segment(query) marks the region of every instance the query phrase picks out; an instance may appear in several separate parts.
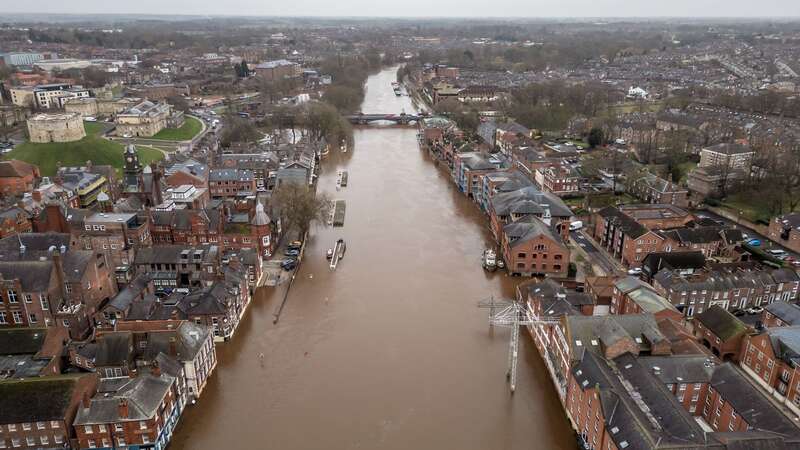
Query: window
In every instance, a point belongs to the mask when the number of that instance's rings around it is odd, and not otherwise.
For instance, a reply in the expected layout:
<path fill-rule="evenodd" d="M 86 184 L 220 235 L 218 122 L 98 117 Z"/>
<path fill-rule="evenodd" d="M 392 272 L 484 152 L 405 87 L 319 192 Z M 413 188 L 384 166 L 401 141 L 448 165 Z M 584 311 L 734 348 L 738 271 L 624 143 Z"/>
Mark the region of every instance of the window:
<path fill-rule="evenodd" d="M 85 425 L 84 430 L 85 434 L 92 434 L 93 432 L 93 427 L 90 425 Z"/>
<path fill-rule="evenodd" d="M 117 437 L 117 442 L 118 446 L 125 446 L 127 445 L 125 439 L 122 437 Z"/>
<path fill-rule="evenodd" d="M 25 303 L 32 303 L 32 295 L 28 293 L 25 293 L 24 295 Z"/>
<path fill-rule="evenodd" d="M 51 421 L 50 424 L 51 428 L 56 429 L 57 429 L 61 426 L 60 425 L 58 421 Z"/>
<path fill-rule="evenodd" d="M 32 324 L 36 324 L 38 321 L 36 314 L 32 313 L 30 314 L 29 315 L 29 323 Z"/>
<path fill-rule="evenodd" d="M 4 312 L 0 311 L 0 324 L 7 324 L 6 312 Z"/>
<path fill-rule="evenodd" d="M 49 444 L 49 437 L 45 435 L 42 435 L 40 438 L 40 442 L 42 445 L 46 445 Z"/>
<path fill-rule="evenodd" d="M 32 427 L 31 423 L 23 423 L 22 426 L 23 430 L 28 431 L 32 429 Z"/>
<path fill-rule="evenodd" d="M 49 299 L 47 295 L 48 294 L 40 294 L 40 300 L 41 306 L 43 310 L 48 310 L 49 308 Z"/>
<path fill-rule="evenodd" d="M 63 443 L 64 439 L 63 435 L 55 435 L 54 438 L 54 442 L 58 444 L 59 444 Z"/>
<path fill-rule="evenodd" d="M 26 443 L 28 447 L 31 447 L 36 445 L 36 442 L 34 437 L 26 437 Z"/>
<path fill-rule="evenodd" d="M 15 324 L 21 324 L 22 322 L 22 316 L 20 311 L 13 311 L 12 313 L 13 319 Z"/>
<path fill-rule="evenodd" d="M 105 448 L 110 447 L 109 442 L 110 441 L 106 438 L 103 438 L 102 441 L 102 446 Z"/>
<path fill-rule="evenodd" d="M 147 422 L 145 421 L 140 421 L 139 424 L 139 428 L 142 429 L 142 430 L 147 429 Z"/>
<path fill-rule="evenodd" d="M 124 430 L 122 424 L 116 423 L 114 426 L 115 431 L 119 432 Z"/>
<path fill-rule="evenodd" d="M 18 301 L 17 294 L 15 290 L 7 290 L 7 295 L 9 303 L 18 303 Z"/>
<path fill-rule="evenodd" d="M 12 446 L 16 448 L 19 447 L 21 447 L 21 440 L 18 438 L 12 438 Z"/>
<path fill-rule="evenodd" d="M 9 432 L 15 432 L 17 429 L 16 424 L 9 424 L 8 427 Z"/>
<path fill-rule="evenodd" d="M 519 253 L 518 253 L 517 257 L 520 258 L 526 258 L 526 253 L 522 252 L 521 252 Z"/>
<path fill-rule="evenodd" d="M 87 444 L 89 448 L 97 448 L 96 445 L 95 441 L 90 439 L 90 440 L 87 441 Z"/>
<path fill-rule="evenodd" d="M 65 283 L 65 290 L 67 294 L 71 294 L 72 292 L 72 287 L 70 283 Z"/>
<path fill-rule="evenodd" d="M 144 434 L 140 437 L 142 437 L 142 443 L 144 444 L 148 444 L 151 442 L 150 439 L 149 435 L 145 434 Z"/>

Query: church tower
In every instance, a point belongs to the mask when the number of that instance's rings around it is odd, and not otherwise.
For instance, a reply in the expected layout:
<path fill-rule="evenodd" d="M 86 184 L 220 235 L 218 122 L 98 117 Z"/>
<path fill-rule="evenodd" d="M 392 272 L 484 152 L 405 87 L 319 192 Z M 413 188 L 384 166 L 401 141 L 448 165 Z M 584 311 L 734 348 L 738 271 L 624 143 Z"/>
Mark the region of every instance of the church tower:
<path fill-rule="evenodd" d="M 143 169 L 139 161 L 137 152 L 135 146 L 132 144 L 128 144 L 125 149 L 124 154 L 124 161 L 123 180 L 124 190 L 129 191 L 133 190 L 138 191 L 140 178 Z"/>

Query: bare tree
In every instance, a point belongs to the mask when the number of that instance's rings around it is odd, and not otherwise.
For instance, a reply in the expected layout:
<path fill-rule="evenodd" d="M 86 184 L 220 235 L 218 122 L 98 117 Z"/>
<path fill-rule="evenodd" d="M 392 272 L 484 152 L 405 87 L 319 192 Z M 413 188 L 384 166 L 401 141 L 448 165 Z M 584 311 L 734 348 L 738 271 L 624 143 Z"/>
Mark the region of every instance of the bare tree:
<path fill-rule="evenodd" d="M 273 194 L 274 206 L 278 209 L 282 224 L 287 229 L 297 231 L 301 236 L 308 232 L 313 223 L 325 225 L 330 214 L 333 202 L 324 194 L 318 194 L 306 185 L 298 183 L 288 182 L 277 187 Z"/>

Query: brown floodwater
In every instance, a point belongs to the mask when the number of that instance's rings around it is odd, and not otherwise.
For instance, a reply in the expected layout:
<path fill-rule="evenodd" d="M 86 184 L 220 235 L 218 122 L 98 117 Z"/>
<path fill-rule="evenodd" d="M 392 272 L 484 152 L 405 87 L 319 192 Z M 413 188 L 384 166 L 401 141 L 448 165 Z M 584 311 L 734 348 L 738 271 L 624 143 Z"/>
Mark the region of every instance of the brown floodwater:
<path fill-rule="evenodd" d="M 554 390 L 533 344 L 523 334 L 517 391 L 511 396 L 505 378 L 509 330 L 489 328 L 486 311 L 475 306 L 484 297 L 512 297 L 515 279 L 481 270 L 481 250 L 493 244 L 484 214 L 455 188 L 449 177 L 418 148 L 415 128 L 357 128 L 354 149 L 345 154 L 337 152 L 324 160 L 318 188 L 348 203 L 344 228 L 315 228 L 280 321 L 273 325 L 273 313 L 286 287 L 266 288 L 259 291 L 232 341 L 217 346 L 219 363 L 199 403 L 186 409 L 172 441 L 172 449 L 437 449 L 575 449 L 575 441 Z M 395 97 L 390 85 L 396 75 L 393 68 L 369 77 L 363 113 L 414 112 L 409 97 Z M 330 270 L 324 254 L 341 237 L 347 240 L 347 252 L 335 272 Z M 337 170 L 349 171 L 349 186 L 336 191 Z"/>

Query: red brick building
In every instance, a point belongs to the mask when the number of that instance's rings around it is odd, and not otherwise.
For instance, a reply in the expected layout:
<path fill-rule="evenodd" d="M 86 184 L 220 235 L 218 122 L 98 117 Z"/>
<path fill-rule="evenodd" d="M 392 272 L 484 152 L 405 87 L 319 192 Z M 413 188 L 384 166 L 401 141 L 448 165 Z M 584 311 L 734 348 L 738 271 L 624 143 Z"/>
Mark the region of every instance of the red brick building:
<path fill-rule="evenodd" d="M 40 449 L 45 448 L 73 448 L 72 441 L 74 434 L 72 424 L 83 399 L 91 396 L 96 392 L 97 378 L 95 374 L 82 374 L 80 375 L 62 375 L 36 378 L 12 379 L 0 381 L 0 448 Z"/>
<path fill-rule="evenodd" d="M 800 353 L 800 326 L 788 326 L 768 329 L 756 335 L 749 335 L 744 337 L 741 351 L 741 367 L 769 392 L 800 416 L 800 368 L 797 364 L 797 358 Z"/>
<path fill-rule="evenodd" d="M 693 322 L 695 336 L 703 345 L 711 350 L 714 355 L 723 360 L 738 362 L 743 339 L 752 329 L 728 311 L 715 305 L 697 316 Z"/>
<path fill-rule="evenodd" d="M 0 161 L 0 196 L 5 197 L 21 197 L 24 193 L 33 191 L 36 181 L 41 177 L 39 169 L 37 166 L 18 160 L 10 160 L 6 161 Z"/>
<path fill-rule="evenodd" d="M 563 242 L 561 237 L 535 216 L 504 225 L 500 242 L 503 258 L 506 264 L 506 269 L 510 274 L 523 276 L 542 275 L 564 278 L 567 276 L 570 257 L 570 250 Z"/>

